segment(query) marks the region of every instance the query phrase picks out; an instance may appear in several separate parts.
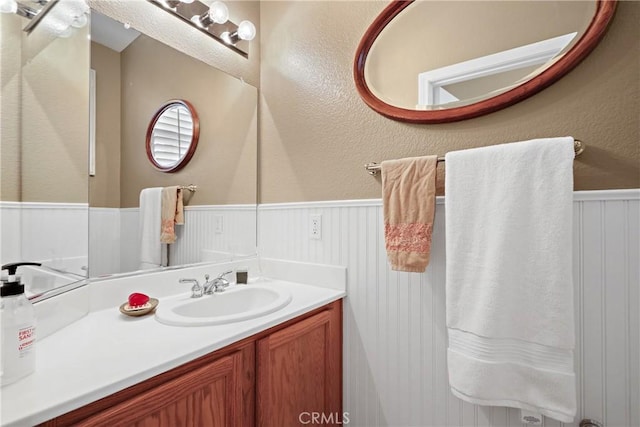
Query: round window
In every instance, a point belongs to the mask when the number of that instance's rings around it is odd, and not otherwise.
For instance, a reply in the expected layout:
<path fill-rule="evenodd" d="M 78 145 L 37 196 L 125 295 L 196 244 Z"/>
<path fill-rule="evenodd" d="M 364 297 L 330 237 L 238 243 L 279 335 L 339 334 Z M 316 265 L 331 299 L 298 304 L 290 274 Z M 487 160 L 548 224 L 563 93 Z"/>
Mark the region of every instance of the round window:
<path fill-rule="evenodd" d="M 154 115 L 148 127 L 146 138 L 146 149 L 148 158 L 155 167 L 164 172 L 174 172 L 185 166 L 193 155 L 197 146 L 199 135 L 199 119 L 194 107 L 189 102 L 182 100 L 173 100 L 164 104 Z"/>

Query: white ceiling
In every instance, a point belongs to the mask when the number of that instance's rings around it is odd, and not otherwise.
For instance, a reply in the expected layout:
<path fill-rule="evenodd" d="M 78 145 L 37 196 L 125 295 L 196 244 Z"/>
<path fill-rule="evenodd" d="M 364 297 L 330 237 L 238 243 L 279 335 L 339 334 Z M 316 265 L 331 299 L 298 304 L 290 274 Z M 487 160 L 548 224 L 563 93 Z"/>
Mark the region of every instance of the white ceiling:
<path fill-rule="evenodd" d="M 107 47 L 115 51 L 120 52 L 123 50 L 141 34 L 133 29 L 126 29 L 123 24 L 112 19 L 92 9 L 91 14 L 91 40 Z"/>

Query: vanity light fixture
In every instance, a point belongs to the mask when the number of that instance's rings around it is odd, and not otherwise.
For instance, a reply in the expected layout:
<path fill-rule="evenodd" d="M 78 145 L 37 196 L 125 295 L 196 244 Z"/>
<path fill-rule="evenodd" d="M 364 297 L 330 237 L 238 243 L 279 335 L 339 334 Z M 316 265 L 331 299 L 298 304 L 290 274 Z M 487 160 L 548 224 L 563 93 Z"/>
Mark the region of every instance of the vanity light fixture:
<path fill-rule="evenodd" d="M 18 5 L 16 1 L 17 0 L 0 0 L 0 12 L 5 13 L 16 13 L 18 9 Z"/>
<path fill-rule="evenodd" d="M 229 19 L 229 12 L 228 8 L 224 2 L 220 1 L 214 1 L 210 6 L 208 14 L 213 22 L 218 24 L 222 24 L 226 23 Z"/>
<path fill-rule="evenodd" d="M 214 1 L 210 6 L 208 11 L 201 15 L 195 15 L 191 18 L 191 22 L 195 23 L 199 27 L 202 29 L 206 29 L 208 27 L 213 24 L 224 24 L 228 21 L 229 17 L 229 13 L 228 8 L 224 2 L 220 1 Z"/>
<path fill-rule="evenodd" d="M 159 0 L 159 3 L 164 7 L 170 9 L 175 9 L 181 2 L 178 0 Z"/>
<path fill-rule="evenodd" d="M 15 0 L 0 0 L 0 13 L 14 13 L 20 16 L 30 19 L 34 18 L 44 7 L 48 2 L 45 0 L 35 1 L 31 4 L 27 5 L 20 3 Z"/>
<path fill-rule="evenodd" d="M 238 29 L 233 33 L 225 32 L 221 35 L 222 39 L 228 44 L 236 44 L 239 40 L 243 40 L 250 41 L 255 37 L 256 33 L 256 29 L 254 25 L 251 21 L 245 20 L 238 25 Z"/>
<path fill-rule="evenodd" d="M 222 1 L 217 0 L 212 2 L 209 6 L 198 0 L 147 0 L 150 2 L 172 14 L 243 56 L 248 58 L 249 42 L 256 36 L 256 29 L 254 24 L 247 20 L 243 20 L 237 25 L 229 20 L 229 11 L 227 5 Z"/>
<path fill-rule="evenodd" d="M 0 0 L 0 12 L 7 13 L 14 13 L 31 20 L 24 28 L 25 32 L 30 33 L 40 24 L 46 27 L 48 31 L 59 37 L 67 37 L 72 34 L 74 28 L 83 28 L 88 22 L 88 14 L 90 9 L 85 0 L 42 0 L 30 1 L 27 6 L 24 1 L 8 0 Z"/>

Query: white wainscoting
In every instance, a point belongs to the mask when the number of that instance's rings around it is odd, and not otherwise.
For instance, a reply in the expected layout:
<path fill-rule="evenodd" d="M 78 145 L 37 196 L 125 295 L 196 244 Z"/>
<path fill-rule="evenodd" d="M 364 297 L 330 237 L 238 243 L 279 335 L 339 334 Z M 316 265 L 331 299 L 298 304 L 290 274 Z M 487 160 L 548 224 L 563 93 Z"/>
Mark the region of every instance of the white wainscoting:
<path fill-rule="evenodd" d="M 22 253 L 21 224 L 22 224 L 21 217 L 20 202 L 0 202 L 0 259 L 3 264 L 22 260 L 21 251 Z"/>
<path fill-rule="evenodd" d="M 139 208 L 126 208 L 121 210 L 120 214 L 120 233 L 119 237 L 120 259 L 120 272 L 126 272 L 138 270 L 140 263 L 139 223 Z"/>
<path fill-rule="evenodd" d="M 444 199 L 438 198 L 430 267 L 422 274 L 394 272 L 389 268 L 384 247 L 381 200 L 369 200 L 259 205 L 259 244 L 261 257 L 348 266 L 347 298 L 344 308 L 344 410 L 349 412 L 350 426 L 522 426 L 519 410 L 476 406 L 458 400 L 449 391 L 446 366 L 445 287 Z M 640 328 L 639 324 L 640 296 L 640 190 L 612 190 L 608 191 L 576 192 L 574 198 L 574 266 L 577 331 L 575 363 L 578 380 L 578 416 L 574 424 L 564 424 L 545 418 L 545 426 L 577 425 L 581 418 L 592 418 L 604 422 L 607 427 L 640 426 Z M 322 214 L 322 240 L 309 239 L 309 214 Z"/>
<path fill-rule="evenodd" d="M 231 257 L 256 254 L 257 240 L 257 214 L 255 205 L 216 205 L 212 206 L 194 206 L 185 208 L 185 226 L 176 226 L 177 240 L 175 244 L 170 245 L 170 261 L 172 265 L 177 265 L 202 261 L 202 250 L 226 253 Z M 221 230 L 216 228 L 221 220 Z"/>
<path fill-rule="evenodd" d="M 72 260 L 75 264 L 77 260 L 86 259 L 88 249 L 87 245 L 88 237 L 88 205 L 79 203 L 4 202 L 0 202 L 1 232 L 2 262 L 27 261 L 48 261 L 56 267 L 62 268 L 62 263 L 67 259 Z"/>
<path fill-rule="evenodd" d="M 120 223 L 121 219 L 121 209 L 117 208 L 109 208 L 91 207 L 89 210 L 89 276 L 93 277 L 121 271 L 121 227 Z"/>
<path fill-rule="evenodd" d="M 185 224 L 176 226 L 177 242 L 169 246 L 170 265 L 178 265 L 203 261 L 203 250 L 215 252 L 219 256 L 227 253 L 226 260 L 242 255 L 254 255 L 256 251 L 256 205 L 203 205 L 185 207 Z M 106 208 L 91 208 L 91 234 L 90 251 L 91 257 L 90 275 L 95 276 L 108 273 L 125 272 L 137 270 L 139 266 L 139 241 L 138 234 L 139 208 L 110 209 Z M 216 224 L 222 220 L 221 230 L 216 230 Z"/>

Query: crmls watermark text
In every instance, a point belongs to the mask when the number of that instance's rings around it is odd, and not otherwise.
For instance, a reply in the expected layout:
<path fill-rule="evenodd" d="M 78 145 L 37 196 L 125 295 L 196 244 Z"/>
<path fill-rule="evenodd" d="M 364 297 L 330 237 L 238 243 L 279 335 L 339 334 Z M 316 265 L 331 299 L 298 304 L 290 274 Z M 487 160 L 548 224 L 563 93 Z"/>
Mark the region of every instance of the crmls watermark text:
<path fill-rule="evenodd" d="M 349 423 L 349 412 L 344 412 L 341 414 L 337 412 L 333 413 L 311 412 L 301 412 L 298 418 L 300 423 L 305 425 L 310 424 L 334 424 L 340 425 Z"/>

